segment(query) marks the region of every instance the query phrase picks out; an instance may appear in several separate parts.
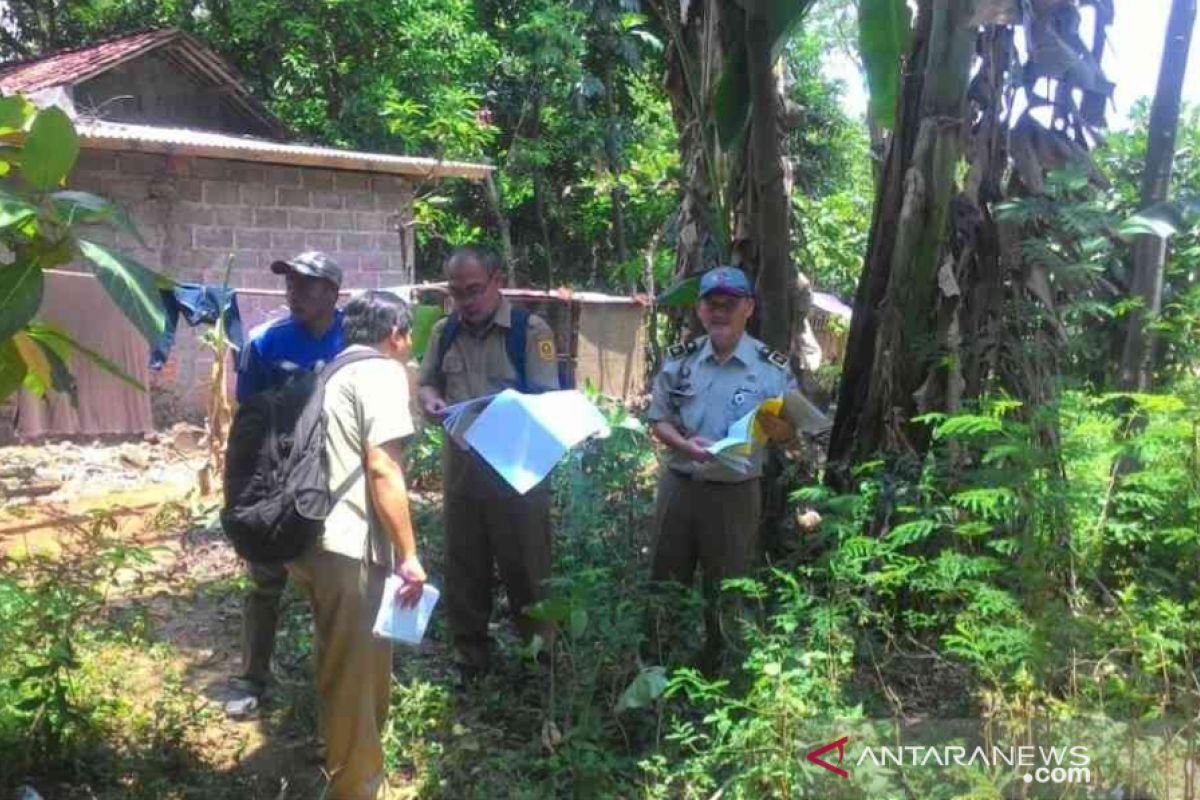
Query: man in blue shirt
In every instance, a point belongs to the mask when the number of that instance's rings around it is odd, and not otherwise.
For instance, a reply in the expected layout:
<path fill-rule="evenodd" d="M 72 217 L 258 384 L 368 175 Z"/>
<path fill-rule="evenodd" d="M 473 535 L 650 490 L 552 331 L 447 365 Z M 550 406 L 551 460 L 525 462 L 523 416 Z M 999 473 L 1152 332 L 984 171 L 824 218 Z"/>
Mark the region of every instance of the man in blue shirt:
<path fill-rule="evenodd" d="M 343 272 L 331 258 L 320 252 L 306 252 L 286 261 L 276 261 L 270 267 L 272 272 L 285 277 L 289 316 L 263 324 L 252 331 L 238 367 L 236 395 L 239 404 L 258 392 L 284 385 L 291 377 L 302 371 L 320 369 L 342 350 L 342 314 L 336 307 Z M 243 616 L 242 673 L 234 682 L 240 696 L 230 701 L 225 708 L 235 716 L 253 711 L 269 679 L 280 601 L 288 578 L 284 565 L 248 563 L 248 570 L 253 586 L 246 599 Z"/>

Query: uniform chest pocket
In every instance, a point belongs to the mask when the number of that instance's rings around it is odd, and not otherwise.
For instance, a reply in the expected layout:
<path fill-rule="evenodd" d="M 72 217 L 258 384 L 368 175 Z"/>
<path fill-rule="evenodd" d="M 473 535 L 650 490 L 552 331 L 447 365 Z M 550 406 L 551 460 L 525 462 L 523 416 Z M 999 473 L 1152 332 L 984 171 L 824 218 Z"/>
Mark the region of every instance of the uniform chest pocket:
<path fill-rule="evenodd" d="M 442 372 L 449 374 L 456 374 L 464 372 L 466 368 L 465 359 L 457 352 L 452 350 L 446 354 L 442 362 Z"/>
<path fill-rule="evenodd" d="M 690 435 L 694 435 L 703 426 L 704 412 L 704 397 L 709 386 L 699 386 L 689 381 L 681 384 L 670 392 L 670 400 L 680 420 Z"/>
<path fill-rule="evenodd" d="M 727 403 L 727 421 L 731 423 L 751 412 L 766 396 L 761 388 L 755 384 L 738 384 L 731 394 Z"/>

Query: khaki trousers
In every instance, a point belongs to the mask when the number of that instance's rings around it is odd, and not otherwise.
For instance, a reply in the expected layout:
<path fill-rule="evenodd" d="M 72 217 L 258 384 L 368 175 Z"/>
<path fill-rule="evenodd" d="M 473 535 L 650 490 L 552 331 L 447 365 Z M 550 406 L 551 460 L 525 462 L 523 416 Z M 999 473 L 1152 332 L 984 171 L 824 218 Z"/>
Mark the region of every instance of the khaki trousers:
<path fill-rule="evenodd" d="M 268 682 L 279 614 L 281 598 L 286 586 L 288 576 L 286 567 L 282 564 L 258 564 L 247 562 L 247 571 L 253 584 L 245 599 L 242 623 L 242 676 L 263 688 Z"/>
<path fill-rule="evenodd" d="M 544 598 L 543 582 L 551 575 L 551 557 L 550 495 L 546 487 L 537 487 L 524 496 L 477 497 L 459 493 L 447 494 L 444 499 L 444 517 L 446 554 L 444 599 L 447 618 L 460 662 L 474 667 L 487 668 L 490 656 L 488 629 L 493 600 L 493 563 L 498 566 L 519 631 L 527 643 L 534 634 L 540 634 L 548 651 L 552 644 L 553 626 L 529 618 L 521 611 Z"/>
<path fill-rule="evenodd" d="M 714 653 L 731 639 L 735 644 L 739 634 L 731 626 L 731 614 L 737 613 L 739 603 L 720 597 L 720 582 L 728 578 L 745 576 L 751 572 L 757 556 L 758 532 L 761 515 L 761 483 L 758 479 L 732 484 L 697 481 L 664 467 L 660 475 L 656 495 L 655 524 L 656 538 L 650 579 L 656 582 L 674 582 L 687 586 L 691 585 L 697 566 L 702 568 L 706 601 L 705 619 L 709 652 Z"/>
<path fill-rule="evenodd" d="M 389 710 L 392 657 L 391 641 L 375 638 L 371 631 L 381 600 L 387 569 L 315 547 L 288 565 L 290 574 L 312 603 L 315 634 L 314 649 L 320 733 L 327 747 L 326 768 L 330 781 L 327 800 L 376 800 L 385 786 L 384 757 L 381 738 Z"/>

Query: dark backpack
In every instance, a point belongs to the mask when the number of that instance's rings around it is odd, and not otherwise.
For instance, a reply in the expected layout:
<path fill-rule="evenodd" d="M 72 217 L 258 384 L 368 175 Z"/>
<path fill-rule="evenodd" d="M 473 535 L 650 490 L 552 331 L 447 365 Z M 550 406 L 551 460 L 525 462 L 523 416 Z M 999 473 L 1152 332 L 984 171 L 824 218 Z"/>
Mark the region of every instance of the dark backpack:
<path fill-rule="evenodd" d="M 517 375 L 517 391 L 529 394 L 531 390 L 527 382 L 526 361 L 527 330 L 530 312 L 514 305 L 511 310 L 511 323 L 506 333 L 505 344 L 506 353 Z M 437 351 L 437 363 L 439 371 L 446 355 L 454 341 L 461 331 L 462 321 L 458 313 L 450 315 L 441 331 Z M 569 377 L 565 374 L 565 362 L 559 362 L 559 388 L 570 388 Z"/>
<path fill-rule="evenodd" d="M 322 533 L 325 520 L 333 506 L 325 447 L 324 389 L 328 381 L 341 368 L 360 361 L 385 357 L 376 351 L 354 351 L 339 355 L 318 374 L 308 371 L 298 374 L 283 386 L 256 393 L 240 406 L 231 425 L 227 446 L 224 480 L 225 505 L 220 516 L 223 529 L 239 556 L 253 563 L 282 563 L 300 556 Z"/>

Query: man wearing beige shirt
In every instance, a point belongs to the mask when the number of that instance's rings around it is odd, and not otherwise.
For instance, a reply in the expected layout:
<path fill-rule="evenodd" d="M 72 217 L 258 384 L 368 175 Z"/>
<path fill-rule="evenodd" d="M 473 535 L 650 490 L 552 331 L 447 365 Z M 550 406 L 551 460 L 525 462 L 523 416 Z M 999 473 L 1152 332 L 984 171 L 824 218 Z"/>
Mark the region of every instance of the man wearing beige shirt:
<path fill-rule="evenodd" d="M 391 642 L 372 636 L 373 621 L 382 602 L 396 602 L 409 606 L 419 601 L 426 575 L 418 558 L 402 467 L 401 442 L 414 432 L 407 402 L 408 388 L 403 362 L 408 358 L 410 318 L 405 303 L 388 292 L 368 292 L 347 304 L 342 321 L 346 355 L 373 349 L 381 355 L 347 364 L 329 378 L 324 395 L 325 430 L 330 490 L 335 501 L 320 539 L 287 567 L 293 579 L 308 596 L 313 607 L 319 726 L 325 745 L 330 800 L 375 800 L 386 784 L 381 736 L 389 710 L 392 657 Z M 382 597 L 386 577 L 393 571 L 405 580 L 396 597 Z"/>

